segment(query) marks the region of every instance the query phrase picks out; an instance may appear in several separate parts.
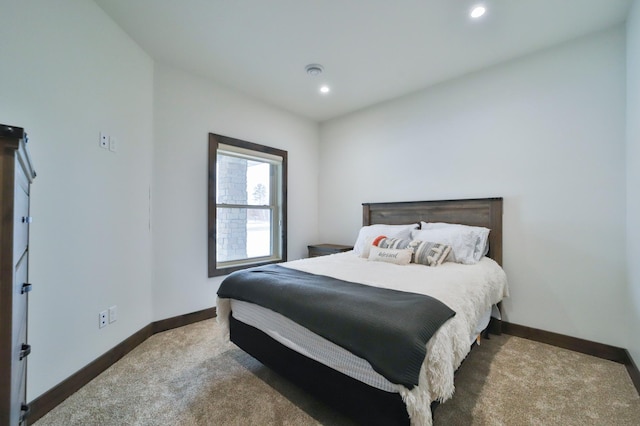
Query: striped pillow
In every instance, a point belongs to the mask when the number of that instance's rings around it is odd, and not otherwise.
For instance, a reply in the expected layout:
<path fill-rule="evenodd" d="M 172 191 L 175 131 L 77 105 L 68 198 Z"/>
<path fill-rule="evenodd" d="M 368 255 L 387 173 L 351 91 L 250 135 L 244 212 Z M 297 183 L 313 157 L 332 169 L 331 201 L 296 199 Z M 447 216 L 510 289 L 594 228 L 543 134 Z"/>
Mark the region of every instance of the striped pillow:
<path fill-rule="evenodd" d="M 373 241 L 373 245 L 377 246 L 381 248 L 404 249 L 410 249 L 414 250 L 416 246 L 421 242 L 419 241 L 414 241 L 398 238 L 389 238 L 384 236 L 380 236 Z"/>
<path fill-rule="evenodd" d="M 414 249 L 414 255 L 412 261 L 415 263 L 423 264 L 429 266 L 437 266 L 442 264 L 450 252 L 451 250 L 451 246 L 438 243 L 417 240 L 413 240 L 411 243 L 417 243 Z"/>

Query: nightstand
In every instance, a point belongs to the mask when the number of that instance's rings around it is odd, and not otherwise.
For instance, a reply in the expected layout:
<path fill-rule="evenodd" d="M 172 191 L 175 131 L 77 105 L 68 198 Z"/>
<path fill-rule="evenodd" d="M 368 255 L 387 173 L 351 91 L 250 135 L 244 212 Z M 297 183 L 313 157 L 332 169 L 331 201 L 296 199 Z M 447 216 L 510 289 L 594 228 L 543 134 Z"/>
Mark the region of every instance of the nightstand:
<path fill-rule="evenodd" d="M 313 245 L 308 245 L 308 253 L 309 257 L 315 257 L 344 252 L 348 251 L 353 249 L 353 246 L 340 245 L 334 244 L 317 244 Z"/>

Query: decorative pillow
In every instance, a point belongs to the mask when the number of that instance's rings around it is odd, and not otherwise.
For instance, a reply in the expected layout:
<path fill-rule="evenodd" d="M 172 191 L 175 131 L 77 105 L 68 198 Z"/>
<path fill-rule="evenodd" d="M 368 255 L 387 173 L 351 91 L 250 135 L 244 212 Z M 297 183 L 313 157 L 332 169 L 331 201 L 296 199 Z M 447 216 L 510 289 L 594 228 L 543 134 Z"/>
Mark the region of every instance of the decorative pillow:
<path fill-rule="evenodd" d="M 490 231 L 488 228 L 440 222 L 426 223 L 428 222 L 421 222 L 421 229 L 447 229 L 454 230 L 458 232 L 471 234 L 474 237 L 468 237 L 476 239 L 473 254 L 474 263 L 478 262 L 487 254 L 489 249 L 488 238 Z"/>
<path fill-rule="evenodd" d="M 376 238 L 372 244 L 381 248 L 405 249 L 409 248 L 413 249 L 413 246 L 411 245 L 412 241 L 408 239 L 396 238 L 391 238 L 384 236 L 380 239 Z"/>
<path fill-rule="evenodd" d="M 373 245 L 381 248 L 400 249 L 409 249 L 414 253 L 416 246 L 421 242 L 407 239 L 395 238 L 390 238 L 383 236 L 377 238 L 373 241 Z M 413 264 L 414 260 L 412 255 L 411 261 Z"/>
<path fill-rule="evenodd" d="M 416 222 L 415 224 L 397 225 L 390 225 L 378 224 L 362 227 L 359 232 L 357 239 L 354 245 L 354 253 L 364 258 L 363 252 L 367 238 L 371 237 L 372 239 L 382 235 L 395 238 L 409 239 L 412 230 L 418 229 L 419 226 Z"/>
<path fill-rule="evenodd" d="M 413 251 L 409 249 L 397 249 L 381 248 L 372 245 L 370 249 L 368 260 L 373 261 L 378 261 L 392 263 L 399 265 L 406 265 L 410 263 L 413 253 Z"/>
<path fill-rule="evenodd" d="M 389 238 L 384 235 L 382 235 L 375 237 L 367 237 L 363 246 L 362 252 L 359 257 L 368 258 L 369 256 L 371 246 L 377 246 L 383 248 L 406 248 L 407 246 L 408 240 L 399 239 L 393 238 Z M 394 241 L 403 242 L 407 241 L 401 247 L 397 246 L 394 247 L 393 244 L 386 243 L 387 240 Z"/>
<path fill-rule="evenodd" d="M 438 266 L 443 263 L 451 251 L 451 247 L 447 245 L 425 241 L 413 240 L 412 243 L 417 243 L 414 250 L 413 263 L 422 264 L 429 266 Z"/>
<path fill-rule="evenodd" d="M 445 261 L 450 261 L 458 263 L 469 264 L 477 263 L 474 257 L 474 252 L 476 244 L 476 240 L 475 236 L 469 233 L 459 232 L 458 230 L 447 228 L 441 228 L 439 229 L 432 229 L 416 230 L 412 232 L 412 238 L 417 240 L 435 242 L 450 246 L 451 250 Z"/>
<path fill-rule="evenodd" d="M 412 254 L 410 262 L 422 264 L 429 266 L 437 266 L 443 263 L 445 259 L 451 251 L 451 247 L 443 244 L 429 242 L 417 240 L 408 240 L 397 238 L 388 238 L 384 236 L 379 236 L 373 240 L 372 247 L 376 247 L 384 249 L 407 250 L 411 250 Z"/>

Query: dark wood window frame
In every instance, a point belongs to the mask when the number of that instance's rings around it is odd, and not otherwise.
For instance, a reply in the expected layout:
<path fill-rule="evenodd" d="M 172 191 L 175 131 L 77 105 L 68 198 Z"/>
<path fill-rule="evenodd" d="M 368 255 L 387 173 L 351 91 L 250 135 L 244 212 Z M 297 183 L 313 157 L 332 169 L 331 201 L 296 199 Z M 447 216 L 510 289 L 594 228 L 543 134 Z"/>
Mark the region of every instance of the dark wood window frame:
<path fill-rule="evenodd" d="M 287 151 L 278 149 L 255 143 L 216 134 L 209 133 L 208 208 L 208 277 L 226 275 L 234 271 L 256 266 L 283 262 L 287 261 Z M 261 262 L 248 263 L 236 266 L 219 268 L 217 264 L 216 229 L 217 224 L 216 181 L 217 152 L 220 144 L 246 149 L 258 153 L 263 153 L 282 157 L 281 172 L 281 203 L 280 226 L 281 240 L 280 244 L 281 252 L 280 259 Z"/>

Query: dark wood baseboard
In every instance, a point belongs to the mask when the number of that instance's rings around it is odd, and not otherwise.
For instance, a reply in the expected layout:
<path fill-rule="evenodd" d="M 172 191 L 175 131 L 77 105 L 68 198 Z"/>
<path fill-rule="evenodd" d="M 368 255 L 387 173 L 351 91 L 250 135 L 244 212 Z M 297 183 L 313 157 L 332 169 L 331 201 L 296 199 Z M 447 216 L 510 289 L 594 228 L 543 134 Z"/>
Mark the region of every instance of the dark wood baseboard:
<path fill-rule="evenodd" d="M 640 372 L 629 352 L 625 349 L 605 344 L 595 342 L 560 334 L 502 321 L 502 331 L 507 334 L 543 343 L 608 360 L 624 364 L 638 393 L 640 394 Z"/>
<path fill-rule="evenodd" d="M 502 331 L 507 334 L 532 340 L 581 353 L 590 355 L 624 364 L 628 357 L 624 349 L 608 345 L 560 334 L 502 321 Z"/>
<path fill-rule="evenodd" d="M 30 411 L 28 419 L 29 424 L 35 422 L 116 362 L 154 334 L 164 331 L 194 323 L 199 321 L 216 317 L 216 307 L 207 309 L 162 320 L 156 321 L 146 326 L 56 386 L 30 402 Z"/>
<path fill-rule="evenodd" d="M 628 359 L 628 363 L 624 363 L 634 385 L 640 395 L 640 371 L 634 361 L 629 352 L 625 350 Z"/>
<path fill-rule="evenodd" d="M 157 321 L 152 324 L 154 334 L 187 325 L 204 320 L 216 317 L 216 307 L 210 308 L 195 312 Z"/>

